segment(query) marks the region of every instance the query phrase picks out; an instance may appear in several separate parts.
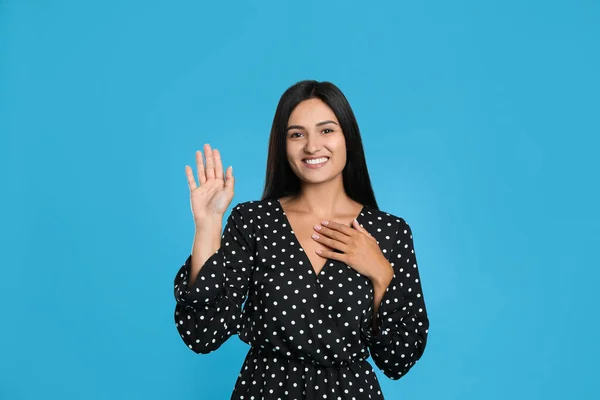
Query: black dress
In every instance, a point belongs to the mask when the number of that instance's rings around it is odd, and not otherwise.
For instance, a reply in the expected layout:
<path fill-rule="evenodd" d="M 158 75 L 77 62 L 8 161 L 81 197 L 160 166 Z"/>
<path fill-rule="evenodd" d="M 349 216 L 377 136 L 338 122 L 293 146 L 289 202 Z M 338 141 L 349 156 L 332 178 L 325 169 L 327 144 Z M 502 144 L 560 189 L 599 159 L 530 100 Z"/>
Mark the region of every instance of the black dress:
<path fill-rule="evenodd" d="M 231 399 L 384 399 L 379 383 L 370 363 L 366 361 L 369 355 L 388 378 L 398 379 L 405 375 L 421 356 L 425 348 L 429 325 L 421 287 L 410 227 L 402 218 L 364 206 L 356 220 L 377 240 L 384 255 L 393 266 L 395 274 L 384 295 L 377 314 L 378 335 L 374 336 L 372 329 L 374 290 L 370 280 L 340 261 L 328 259 L 318 276 L 314 271 L 307 256 L 299 243 L 279 202 L 275 199 L 243 202 L 236 205 L 227 220 L 219 249 L 205 262 L 193 286 L 188 288 L 191 254 L 178 272 L 174 281 L 176 327 L 186 345 L 195 352 L 204 354 L 215 350 L 234 333 L 251 346 L 240 371 Z"/>

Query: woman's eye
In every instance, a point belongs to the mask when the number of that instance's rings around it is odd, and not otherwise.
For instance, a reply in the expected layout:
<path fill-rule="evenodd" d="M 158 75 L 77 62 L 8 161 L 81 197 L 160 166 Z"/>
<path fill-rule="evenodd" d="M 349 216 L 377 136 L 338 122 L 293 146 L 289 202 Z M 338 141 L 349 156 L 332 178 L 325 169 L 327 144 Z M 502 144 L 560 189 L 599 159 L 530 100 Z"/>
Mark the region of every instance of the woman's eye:
<path fill-rule="evenodd" d="M 295 132 L 291 134 L 290 133 L 290 138 L 292 138 L 299 137 L 295 135 L 301 135 L 303 134 L 299 132 Z M 333 132 L 333 129 L 325 128 L 327 129 L 323 129 L 322 133 L 329 133 Z"/>

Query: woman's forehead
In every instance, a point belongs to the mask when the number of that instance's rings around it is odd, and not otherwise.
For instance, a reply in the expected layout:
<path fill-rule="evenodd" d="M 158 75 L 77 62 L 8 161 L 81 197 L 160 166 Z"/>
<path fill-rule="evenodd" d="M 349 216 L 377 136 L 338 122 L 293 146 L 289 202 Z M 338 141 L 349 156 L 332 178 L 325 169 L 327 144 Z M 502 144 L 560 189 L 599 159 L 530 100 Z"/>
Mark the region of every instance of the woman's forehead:
<path fill-rule="evenodd" d="M 307 124 L 311 126 L 329 120 L 338 123 L 337 119 L 332 109 L 320 99 L 311 99 L 300 102 L 292 112 L 288 121 L 288 124 Z"/>

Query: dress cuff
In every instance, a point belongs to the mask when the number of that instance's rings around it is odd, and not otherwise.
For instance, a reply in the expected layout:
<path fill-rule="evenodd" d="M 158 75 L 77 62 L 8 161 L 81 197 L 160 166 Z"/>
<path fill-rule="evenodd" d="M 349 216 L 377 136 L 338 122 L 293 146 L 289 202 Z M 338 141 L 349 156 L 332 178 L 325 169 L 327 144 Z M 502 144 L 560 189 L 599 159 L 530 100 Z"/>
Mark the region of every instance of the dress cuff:
<path fill-rule="evenodd" d="M 184 264 L 177 273 L 174 284 L 174 293 L 177 302 L 181 304 L 193 305 L 200 304 L 209 304 L 218 298 L 223 292 L 225 277 L 225 270 L 222 252 L 220 248 L 208 258 L 200 270 L 194 283 L 190 288 L 188 285 L 191 267 L 191 255 L 189 255 Z"/>
<path fill-rule="evenodd" d="M 369 344 L 376 345 L 386 343 L 391 339 L 391 335 L 396 327 L 395 321 L 398 321 L 397 317 L 399 317 L 398 312 L 400 308 L 399 301 L 394 301 L 393 295 L 389 289 L 386 289 L 381 301 L 377 312 L 375 316 L 377 329 L 377 335 L 374 334 L 372 323 L 367 330 L 367 339 Z M 391 282 L 388 288 L 392 286 Z"/>

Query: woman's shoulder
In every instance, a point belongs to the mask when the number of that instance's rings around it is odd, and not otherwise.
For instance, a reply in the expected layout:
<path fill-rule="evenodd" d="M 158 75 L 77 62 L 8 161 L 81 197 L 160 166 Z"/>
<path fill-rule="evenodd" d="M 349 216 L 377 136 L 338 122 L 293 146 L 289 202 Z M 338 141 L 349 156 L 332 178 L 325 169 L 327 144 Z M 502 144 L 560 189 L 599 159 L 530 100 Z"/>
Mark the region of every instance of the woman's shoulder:
<path fill-rule="evenodd" d="M 372 208 L 371 206 L 365 205 L 362 212 L 363 213 L 373 216 L 379 219 L 384 219 L 392 221 L 400 222 L 405 220 L 401 216 L 390 211 L 382 210 L 383 209 Z"/>
<path fill-rule="evenodd" d="M 279 203 L 277 199 L 260 199 L 258 200 L 247 200 L 235 203 L 232 209 L 232 213 L 235 209 L 235 211 L 240 213 L 244 216 L 250 219 L 256 220 L 260 220 L 266 216 L 270 216 L 272 212 L 277 210 L 279 206 Z"/>
<path fill-rule="evenodd" d="M 367 224 L 372 225 L 376 224 L 380 226 L 383 225 L 390 228 L 394 230 L 405 229 L 409 226 L 405 219 L 401 216 L 392 212 L 375 208 L 365 205 L 361 212 L 361 216 L 365 219 Z"/>
<path fill-rule="evenodd" d="M 270 209 L 274 208 L 278 206 L 278 201 L 275 199 L 256 199 L 254 200 L 247 200 L 235 203 L 233 209 L 241 209 L 250 212 L 261 211 L 265 209 Z"/>

